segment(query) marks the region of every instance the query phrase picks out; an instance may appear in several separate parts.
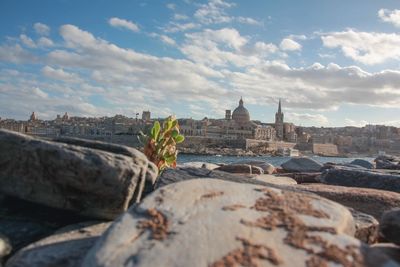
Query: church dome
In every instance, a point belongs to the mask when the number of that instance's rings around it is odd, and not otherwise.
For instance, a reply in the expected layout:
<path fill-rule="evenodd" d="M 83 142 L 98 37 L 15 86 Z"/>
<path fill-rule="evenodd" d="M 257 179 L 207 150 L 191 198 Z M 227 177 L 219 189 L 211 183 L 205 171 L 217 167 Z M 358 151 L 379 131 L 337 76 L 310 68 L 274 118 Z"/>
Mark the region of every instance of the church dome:
<path fill-rule="evenodd" d="M 248 110 L 244 107 L 242 97 L 239 102 L 239 106 L 233 111 L 232 115 L 232 119 L 238 123 L 246 123 L 250 121 L 250 116 Z"/>

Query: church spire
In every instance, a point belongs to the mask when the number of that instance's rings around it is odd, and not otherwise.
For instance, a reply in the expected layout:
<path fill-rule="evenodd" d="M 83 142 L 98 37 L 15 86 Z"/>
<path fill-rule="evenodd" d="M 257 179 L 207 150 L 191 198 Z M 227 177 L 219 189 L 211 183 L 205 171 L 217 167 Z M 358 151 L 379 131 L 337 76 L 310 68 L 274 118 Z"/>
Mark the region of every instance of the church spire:
<path fill-rule="evenodd" d="M 282 113 L 281 108 L 281 99 L 279 99 L 278 112 L 278 113 Z"/>
<path fill-rule="evenodd" d="M 239 103 L 239 106 L 243 106 L 243 100 L 241 96 Z"/>

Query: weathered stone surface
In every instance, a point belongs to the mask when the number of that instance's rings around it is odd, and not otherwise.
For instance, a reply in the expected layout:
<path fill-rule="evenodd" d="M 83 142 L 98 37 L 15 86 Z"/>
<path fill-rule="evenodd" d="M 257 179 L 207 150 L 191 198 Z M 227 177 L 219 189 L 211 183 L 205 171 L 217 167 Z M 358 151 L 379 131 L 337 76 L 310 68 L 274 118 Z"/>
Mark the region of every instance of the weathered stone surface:
<path fill-rule="evenodd" d="M 382 217 L 379 230 L 381 235 L 387 240 L 394 243 L 398 245 L 400 245 L 400 208 L 396 208 L 385 212 L 382 216 Z"/>
<path fill-rule="evenodd" d="M 350 207 L 356 210 L 373 216 L 379 221 L 384 212 L 400 206 L 400 194 L 398 193 L 366 188 L 348 187 L 331 185 L 321 184 L 301 184 L 291 188 L 294 188 L 313 193 L 339 203 L 345 206 Z"/>
<path fill-rule="evenodd" d="M 297 183 L 295 180 L 289 177 L 283 176 L 276 176 L 268 174 L 261 174 L 263 175 L 258 175 L 254 177 L 254 179 L 268 183 L 272 184 L 281 185 L 296 185 Z"/>
<path fill-rule="evenodd" d="M 60 267 L 71 267 L 80 266 L 81 261 L 88 251 L 93 245 L 97 239 L 108 227 L 112 223 L 87 223 L 71 226 L 61 230 L 57 233 L 30 245 L 20 250 L 7 262 L 6 267 L 18 267 L 22 266 L 39 267 L 51 267 L 55 266 Z"/>
<path fill-rule="evenodd" d="M 264 172 L 260 167 L 244 164 L 226 164 L 228 165 L 224 165 L 217 168 L 215 170 L 227 172 L 232 173 L 254 174 L 263 174 Z"/>
<path fill-rule="evenodd" d="M 391 258 L 396 261 L 400 264 L 400 246 L 398 246 L 392 243 L 378 243 L 371 246 L 371 250 L 377 253 L 384 254 L 385 254 Z"/>
<path fill-rule="evenodd" d="M 128 149 L 121 146 L 92 141 L 78 141 L 84 143 L 87 147 L 46 141 L 40 139 L 0 129 L 0 181 L 0 192 L 53 207 L 77 211 L 82 214 L 98 218 L 114 218 L 127 209 L 128 205 L 140 199 L 148 169 L 149 163 L 145 156 L 140 152 L 129 149 L 132 153 L 127 156 L 123 154 L 117 154 L 109 151 L 121 152 Z"/>
<path fill-rule="evenodd" d="M 2 233 L 8 237 L 13 249 L 12 253 L 27 245 L 47 236 L 52 234 L 56 230 L 69 224 L 74 224 L 81 221 L 88 220 L 87 218 L 78 215 L 72 212 L 48 207 L 12 197 L 0 197 L 0 233 Z"/>
<path fill-rule="evenodd" d="M 195 179 L 202 179 L 209 178 L 218 179 L 240 183 L 258 184 L 259 185 L 270 186 L 271 184 L 254 179 L 249 175 L 244 175 L 234 174 L 216 170 L 208 170 L 204 168 L 178 168 L 174 169 L 166 169 L 159 177 L 155 185 L 155 190 L 166 185 L 183 181 Z"/>
<path fill-rule="evenodd" d="M 356 159 L 349 163 L 352 165 L 357 165 L 367 169 L 374 169 L 375 167 L 373 163 L 369 161 L 361 159 Z"/>
<path fill-rule="evenodd" d="M 353 216 L 355 223 L 356 230 L 355 235 L 355 237 L 365 243 L 370 244 L 376 243 L 378 240 L 378 232 L 379 222 L 372 216 L 355 210 L 351 208 L 349 208 Z"/>
<path fill-rule="evenodd" d="M 237 164 L 246 164 L 248 165 L 260 167 L 264 172 L 266 174 L 271 174 L 275 172 L 275 167 L 271 164 L 265 161 L 259 160 L 242 160 L 234 163 Z"/>
<path fill-rule="evenodd" d="M 357 240 L 344 234 L 354 234 L 353 218 L 345 207 L 317 196 L 297 193 L 247 184 L 241 184 L 212 179 L 192 180 L 170 185 L 156 191 L 150 195 L 139 205 L 131 209 L 116 221 L 89 252 L 85 258 L 82 267 L 99 266 L 264 266 L 334 266 L 374 266 L 381 266 L 393 263 L 383 256 L 370 254 L 367 247 Z"/>
<path fill-rule="evenodd" d="M 305 157 L 299 157 L 297 158 L 292 158 L 286 162 L 282 164 L 281 165 L 284 170 L 288 172 L 316 172 L 320 171 L 323 166 L 322 164 L 312 159 Z"/>
<path fill-rule="evenodd" d="M 12 247 L 10 243 L 8 238 L 2 234 L 0 232 L 0 266 L 1 264 L 2 258 L 3 258 L 9 254 L 11 253 Z"/>
<path fill-rule="evenodd" d="M 285 176 L 289 177 L 293 179 L 298 183 L 300 184 L 303 183 L 320 183 L 320 180 L 321 172 L 309 172 L 307 173 L 285 173 L 277 175 L 279 176 Z"/>
<path fill-rule="evenodd" d="M 391 191 L 396 192 L 400 192 L 400 175 L 396 174 L 392 174 L 375 170 L 363 170 L 351 168 L 343 167 L 338 167 L 323 171 L 321 178 L 321 182 L 326 184 L 356 187 L 368 188 L 372 188 Z"/>
<path fill-rule="evenodd" d="M 375 159 L 376 167 L 378 169 L 383 169 L 400 170 L 400 158 L 398 157 L 386 155 L 382 156 L 380 156 Z"/>
<path fill-rule="evenodd" d="M 221 166 L 216 164 L 204 162 L 185 162 L 187 163 L 183 163 L 180 167 L 184 167 L 189 168 L 187 167 L 196 168 L 205 168 L 209 170 L 213 170 Z"/>

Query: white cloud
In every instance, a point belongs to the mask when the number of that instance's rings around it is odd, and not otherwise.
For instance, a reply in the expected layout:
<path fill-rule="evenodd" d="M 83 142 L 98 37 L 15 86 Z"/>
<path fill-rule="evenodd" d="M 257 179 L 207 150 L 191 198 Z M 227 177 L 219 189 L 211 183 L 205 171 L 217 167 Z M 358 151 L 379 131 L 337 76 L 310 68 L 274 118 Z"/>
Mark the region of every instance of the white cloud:
<path fill-rule="evenodd" d="M 41 98 L 48 98 L 48 94 L 44 92 L 44 91 L 37 87 L 34 87 L 32 90 L 33 95 L 38 97 Z"/>
<path fill-rule="evenodd" d="M 249 17 L 242 17 L 240 16 L 236 18 L 236 19 L 239 23 L 253 25 L 262 25 L 262 23 L 261 22 Z"/>
<path fill-rule="evenodd" d="M 192 23 L 193 22 L 186 23 L 182 23 L 170 22 L 163 28 L 164 32 L 169 33 L 183 32 L 186 31 L 194 29 L 200 28 L 201 25 L 200 24 Z"/>
<path fill-rule="evenodd" d="M 303 125 L 328 125 L 329 121 L 327 117 L 321 114 L 300 113 L 290 112 L 285 113 L 285 114 L 287 121 L 289 121 L 298 125 L 302 124 Z"/>
<path fill-rule="evenodd" d="M 29 63 L 37 61 L 37 57 L 33 55 L 24 49 L 18 44 L 14 44 L 16 45 L 4 45 L 0 46 L 0 61 L 7 62 L 16 63 L 14 64 L 25 63 Z"/>
<path fill-rule="evenodd" d="M 378 12 L 378 15 L 379 17 L 382 21 L 390 23 L 397 27 L 400 27 L 400 10 L 397 9 L 393 10 L 384 9 L 380 9 Z"/>
<path fill-rule="evenodd" d="M 76 74 L 67 72 L 62 69 L 55 69 L 49 66 L 46 66 L 42 68 L 42 74 L 50 78 L 60 80 L 65 82 L 76 83 L 82 82 L 82 79 Z"/>
<path fill-rule="evenodd" d="M 365 120 L 361 120 L 357 121 L 349 118 L 345 118 L 344 122 L 346 126 L 365 127 L 364 126 L 371 123 L 369 123 L 369 122 Z"/>
<path fill-rule="evenodd" d="M 281 42 L 280 44 L 280 48 L 284 51 L 300 51 L 302 47 L 299 43 L 293 40 L 288 38 L 284 38 Z"/>
<path fill-rule="evenodd" d="M 134 32 L 139 32 L 139 28 L 138 25 L 130 21 L 124 19 L 116 18 L 118 17 L 113 17 L 108 20 L 108 22 L 111 26 L 119 28 L 124 28 Z"/>
<path fill-rule="evenodd" d="M 37 42 L 38 45 L 42 47 L 50 47 L 54 45 L 53 41 L 50 39 L 46 37 L 41 37 Z"/>
<path fill-rule="evenodd" d="M 38 22 L 36 23 L 35 23 L 33 27 L 37 34 L 41 35 L 45 35 L 45 36 L 49 35 L 50 31 L 50 27 L 45 24 Z"/>
<path fill-rule="evenodd" d="M 30 48 L 35 48 L 36 46 L 35 42 L 29 37 L 26 35 L 24 34 L 22 34 L 19 36 L 22 43 L 26 46 Z"/>
<path fill-rule="evenodd" d="M 189 17 L 187 15 L 181 14 L 174 14 L 173 18 L 175 19 L 173 20 L 187 20 Z"/>
<path fill-rule="evenodd" d="M 385 33 L 365 32 L 360 32 L 349 29 L 349 30 L 341 32 L 334 32 L 326 34 L 321 37 L 324 46 L 330 48 L 340 48 L 344 55 L 356 61 L 367 65 L 371 65 L 383 63 L 388 60 L 393 59 L 397 60 L 400 59 L 400 35 L 394 33 L 390 34 Z"/>
<path fill-rule="evenodd" d="M 230 8 L 236 5 L 235 4 L 230 2 L 226 2 L 223 0 L 211 0 L 206 4 L 202 4 L 199 9 L 195 12 L 194 17 L 198 19 L 202 24 L 224 23 L 230 22 L 234 19 L 230 16 L 229 17 L 224 9 L 229 8 Z"/>
<path fill-rule="evenodd" d="M 175 40 L 170 37 L 166 35 L 154 33 L 150 33 L 152 34 L 148 34 L 152 37 L 158 38 L 164 43 L 171 46 L 175 46 L 176 44 Z"/>

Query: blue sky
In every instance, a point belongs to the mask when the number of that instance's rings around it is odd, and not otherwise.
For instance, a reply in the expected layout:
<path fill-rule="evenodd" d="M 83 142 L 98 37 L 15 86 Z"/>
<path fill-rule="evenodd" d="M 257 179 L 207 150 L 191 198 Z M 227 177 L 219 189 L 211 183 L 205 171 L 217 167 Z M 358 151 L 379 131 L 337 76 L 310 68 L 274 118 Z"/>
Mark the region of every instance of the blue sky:
<path fill-rule="evenodd" d="M 242 95 L 252 119 L 273 122 L 278 100 L 282 99 L 285 119 L 298 125 L 333 126 L 376 124 L 400 125 L 400 5 L 398 1 L 226 1 L 220 0 L 198 1 L 187 0 L 175 1 L 95 1 L 43 0 L 39 1 L 3 0 L 0 5 L 0 118 L 26 119 L 33 110 L 40 118 L 49 119 L 66 112 L 74 116 L 110 116 L 122 114 L 132 117 L 143 110 L 150 110 L 155 117 L 163 117 L 172 114 L 200 119 L 206 116 L 216 118 L 223 117 L 225 109 L 234 109 Z"/>

